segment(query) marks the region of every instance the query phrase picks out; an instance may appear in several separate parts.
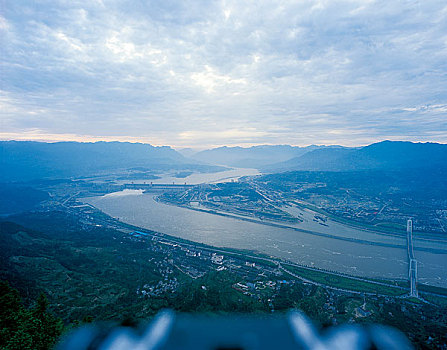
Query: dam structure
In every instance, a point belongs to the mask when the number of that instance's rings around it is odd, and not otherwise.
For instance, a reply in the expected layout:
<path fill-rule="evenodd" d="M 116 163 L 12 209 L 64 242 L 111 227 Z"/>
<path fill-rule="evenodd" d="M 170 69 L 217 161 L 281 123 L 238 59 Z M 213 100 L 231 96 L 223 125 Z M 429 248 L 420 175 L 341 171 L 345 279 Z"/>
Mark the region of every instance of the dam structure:
<path fill-rule="evenodd" d="M 186 184 L 162 183 L 154 183 L 150 182 L 152 183 L 142 183 L 144 184 L 138 183 L 128 183 L 124 184 L 124 188 L 127 189 L 142 189 L 149 192 L 155 192 L 160 191 L 164 192 L 169 191 L 184 191 L 194 187 L 195 185 Z"/>

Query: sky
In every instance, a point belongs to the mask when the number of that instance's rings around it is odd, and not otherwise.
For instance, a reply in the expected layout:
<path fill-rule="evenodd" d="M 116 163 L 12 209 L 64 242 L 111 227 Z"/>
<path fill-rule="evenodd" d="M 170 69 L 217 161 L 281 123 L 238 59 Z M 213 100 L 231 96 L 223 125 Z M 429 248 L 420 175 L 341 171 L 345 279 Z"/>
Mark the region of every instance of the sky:
<path fill-rule="evenodd" d="M 336 0 L 318 1 L 299 0 L 291 1 L 134 0 L 130 1 L 109 0 L 0 0 L 1 63 L 0 110 L 0 139 L 55 141 L 62 140 L 88 141 L 109 140 L 140 142 L 177 147 L 205 148 L 226 145 L 290 144 L 294 145 L 327 144 L 359 146 L 387 139 L 447 143 L 447 4 L 445 0 L 402 1 Z"/>

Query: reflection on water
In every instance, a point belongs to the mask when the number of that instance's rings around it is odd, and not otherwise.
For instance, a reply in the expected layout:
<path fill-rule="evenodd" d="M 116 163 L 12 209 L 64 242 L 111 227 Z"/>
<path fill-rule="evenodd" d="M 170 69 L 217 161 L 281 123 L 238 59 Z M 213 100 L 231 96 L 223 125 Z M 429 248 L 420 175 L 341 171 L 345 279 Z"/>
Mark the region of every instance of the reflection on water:
<path fill-rule="evenodd" d="M 133 195 L 142 195 L 144 191 L 145 190 L 140 189 L 138 190 L 124 189 L 123 191 L 110 193 L 105 195 L 104 198 L 117 197 Z"/>
<path fill-rule="evenodd" d="M 254 250 L 307 265 L 357 275 L 381 278 L 407 278 L 408 268 L 405 248 L 389 247 L 364 244 L 308 234 L 285 228 L 274 227 L 177 207 L 156 202 L 152 194 L 142 194 L 138 195 L 128 195 L 93 197 L 84 200 L 112 216 L 117 217 L 122 221 L 174 236 L 219 247 L 227 247 Z M 421 282 L 447 287 L 446 255 L 428 252 L 416 251 L 419 263 L 419 276 Z"/>

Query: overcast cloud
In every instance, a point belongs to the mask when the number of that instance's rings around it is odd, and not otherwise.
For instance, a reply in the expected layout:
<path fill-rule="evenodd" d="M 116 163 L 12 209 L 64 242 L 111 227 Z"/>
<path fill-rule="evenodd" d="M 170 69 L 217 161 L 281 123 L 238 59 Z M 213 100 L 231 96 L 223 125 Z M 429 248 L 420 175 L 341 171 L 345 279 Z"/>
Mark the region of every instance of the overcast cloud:
<path fill-rule="evenodd" d="M 218 145 L 287 144 L 303 145 L 324 144 L 363 145 L 384 139 L 447 142 L 447 4 L 445 0 L 403 1 L 208 1 L 141 1 L 73 0 L 3 1 L 0 20 L 1 42 L 1 139 L 80 140 L 122 140 L 147 142 L 157 145 L 205 147 Z"/>

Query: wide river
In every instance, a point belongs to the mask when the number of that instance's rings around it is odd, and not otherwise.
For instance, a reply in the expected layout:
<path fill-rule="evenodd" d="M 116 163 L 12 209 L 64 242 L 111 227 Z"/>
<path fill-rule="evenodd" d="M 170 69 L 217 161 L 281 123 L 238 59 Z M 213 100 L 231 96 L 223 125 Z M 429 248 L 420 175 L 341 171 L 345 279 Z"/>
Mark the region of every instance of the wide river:
<path fill-rule="evenodd" d="M 291 228 L 277 227 L 254 222 L 250 222 L 237 219 L 165 204 L 155 201 L 153 194 L 144 194 L 140 191 L 125 190 L 125 191 L 98 197 L 83 198 L 83 200 L 108 214 L 124 222 L 174 236 L 219 247 L 226 247 L 253 250 L 289 260 L 298 263 L 360 276 L 405 279 L 408 275 L 408 267 L 405 238 L 393 237 L 357 229 L 341 224 L 328 221 L 328 226 L 322 226 L 312 220 L 313 213 L 296 208 L 289 208 L 290 213 L 296 211 L 305 221 L 295 227 L 317 232 L 317 234 L 301 232 Z M 415 255 L 418 262 L 418 282 L 447 287 L 447 242 L 426 241 L 415 238 Z M 220 174 L 211 174 L 213 180 L 219 178 Z M 226 178 L 224 173 L 219 179 Z"/>

